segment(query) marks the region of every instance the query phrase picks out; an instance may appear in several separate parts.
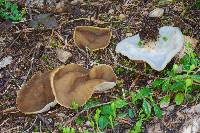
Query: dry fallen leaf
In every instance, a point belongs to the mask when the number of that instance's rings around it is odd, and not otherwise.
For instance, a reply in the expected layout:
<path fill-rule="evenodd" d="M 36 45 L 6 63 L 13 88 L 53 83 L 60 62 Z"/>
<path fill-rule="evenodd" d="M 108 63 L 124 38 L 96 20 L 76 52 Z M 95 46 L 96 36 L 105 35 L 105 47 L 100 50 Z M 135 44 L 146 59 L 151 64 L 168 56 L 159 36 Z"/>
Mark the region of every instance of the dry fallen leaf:
<path fill-rule="evenodd" d="M 161 8 L 157 8 L 155 9 L 149 13 L 149 17 L 161 17 L 163 15 L 164 11 L 165 10 Z"/>
<path fill-rule="evenodd" d="M 58 25 L 56 18 L 52 15 L 50 14 L 40 14 L 35 16 L 34 17 L 30 24 L 33 28 L 38 28 L 41 24 L 45 26 L 47 28 L 51 28 L 49 29 L 57 27 Z"/>
<path fill-rule="evenodd" d="M 56 49 L 57 58 L 63 63 L 64 63 L 73 55 L 71 53 L 62 49 Z"/>
<path fill-rule="evenodd" d="M 12 60 L 12 57 L 10 56 L 8 56 L 4 58 L 0 61 L 0 69 L 5 67 L 10 64 L 11 64 Z"/>

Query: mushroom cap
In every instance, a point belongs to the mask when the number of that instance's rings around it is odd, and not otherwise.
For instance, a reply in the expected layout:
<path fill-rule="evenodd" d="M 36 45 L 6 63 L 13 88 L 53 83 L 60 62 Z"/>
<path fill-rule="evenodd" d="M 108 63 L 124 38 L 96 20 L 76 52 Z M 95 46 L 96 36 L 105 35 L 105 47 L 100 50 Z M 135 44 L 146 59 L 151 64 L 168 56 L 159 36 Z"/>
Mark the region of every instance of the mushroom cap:
<path fill-rule="evenodd" d="M 84 83 L 88 80 L 88 70 L 87 70 L 81 66 L 80 66 L 76 64 L 69 64 L 56 69 L 51 73 L 51 84 L 54 95 L 57 102 L 61 105 L 68 108 L 72 108 L 71 107 L 72 102 L 75 102 L 80 106 L 84 105 L 87 100 L 92 96 L 93 92 L 94 91 L 90 88 L 92 87 L 84 87 Z"/>
<path fill-rule="evenodd" d="M 90 70 L 89 74 L 89 78 L 92 79 L 100 79 L 105 81 L 95 87 L 97 89 L 94 91 L 103 91 L 113 88 L 116 84 L 117 77 L 116 76 L 114 72 L 113 71 L 112 67 L 109 66 L 104 64 L 100 64 L 102 65 L 95 66 Z"/>
<path fill-rule="evenodd" d="M 40 73 L 42 72 L 37 72 L 27 83 L 27 84 L 22 87 L 22 89 L 18 91 L 16 100 L 17 108 L 22 112 L 26 114 L 30 114 L 41 113 L 49 110 L 50 108 L 51 107 L 56 105 L 55 99 L 51 88 L 49 76 L 50 72 Z"/>
<path fill-rule="evenodd" d="M 132 37 L 127 38 L 118 43 L 116 48 L 116 52 L 126 56 L 130 59 L 135 60 L 141 60 L 146 62 L 154 69 L 158 71 L 159 71 L 163 70 L 166 66 L 177 53 L 183 48 L 184 44 L 184 38 L 179 28 L 175 27 L 168 26 L 164 26 L 159 29 L 159 32 L 160 36 L 156 42 L 150 42 L 147 44 L 144 45 L 148 45 L 151 47 L 142 46 L 138 46 L 138 43 L 141 41 L 140 38 L 139 34 L 136 35 Z"/>
<path fill-rule="evenodd" d="M 89 71 L 82 67 L 78 65 L 74 64 L 68 64 L 70 65 L 63 66 L 54 70 L 51 74 L 51 84 L 53 92 L 53 93 L 57 102 L 61 105 L 68 108 L 72 108 L 71 107 L 72 102 L 74 102 L 80 106 L 84 105 L 92 95 L 94 92 L 96 88 L 98 88 L 103 87 L 107 89 L 111 83 L 113 88 L 113 82 L 115 86 L 116 77 L 113 72 L 111 67 L 107 66 L 108 65 L 103 65 L 92 68 L 91 71 Z M 107 85 L 105 87 L 104 83 L 105 84 Z M 103 84 L 104 86 L 101 85 Z"/>
<path fill-rule="evenodd" d="M 102 28 L 90 26 L 79 26 L 75 28 L 73 37 L 76 45 L 81 49 L 85 50 L 86 48 L 87 47 L 92 50 L 96 50 L 107 47 L 108 43 L 109 44 L 112 34 L 110 30 L 111 29 L 106 28 Z"/>

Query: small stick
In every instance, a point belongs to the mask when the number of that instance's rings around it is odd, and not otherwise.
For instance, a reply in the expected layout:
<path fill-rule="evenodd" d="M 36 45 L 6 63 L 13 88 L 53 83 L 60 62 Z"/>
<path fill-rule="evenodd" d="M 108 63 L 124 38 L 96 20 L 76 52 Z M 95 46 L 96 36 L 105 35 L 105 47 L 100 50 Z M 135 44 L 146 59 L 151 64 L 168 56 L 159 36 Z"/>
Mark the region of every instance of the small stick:
<path fill-rule="evenodd" d="M 6 70 L 6 71 L 11 77 L 14 81 L 18 88 L 20 89 L 21 87 L 17 82 L 15 78 L 10 72 Z"/>
<path fill-rule="evenodd" d="M 34 121 L 31 125 L 26 131 L 27 132 L 29 132 L 36 122 L 36 121 L 38 117 L 36 116 L 35 120 Z"/>
<path fill-rule="evenodd" d="M 44 122 L 47 127 L 50 131 L 52 131 L 52 127 L 49 125 L 51 125 L 49 121 L 44 118 L 41 114 L 37 114 L 38 118 L 43 122 Z"/>

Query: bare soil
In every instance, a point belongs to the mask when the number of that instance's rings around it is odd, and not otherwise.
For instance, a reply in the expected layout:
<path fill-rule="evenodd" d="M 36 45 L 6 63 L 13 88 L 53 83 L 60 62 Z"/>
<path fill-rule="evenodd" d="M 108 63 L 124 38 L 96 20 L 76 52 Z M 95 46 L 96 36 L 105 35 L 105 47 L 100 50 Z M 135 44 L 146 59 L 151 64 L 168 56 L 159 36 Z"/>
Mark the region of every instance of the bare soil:
<path fill-rule="evenodd" d="M 3 28 L 3 31 L 1 27 L 4 21 L 0 19 L 0 60 L 9 55 L 13 57 L 13 60 L 11 64 L 4 68 L 0 69 L 0 132 L 32 132 L 36 130 L 44 132 L 59 132 L 59 125 L 66 126 L 70 126 L 71 125 L 76 128 L 82 128 L 90 129 L 86 124 L 82 127 L 77 126 L 72 118 L 79 113 L 65 108 L 58 105 L 49 111 L 48 112 L 36 115 L 25 115 L 17 110 L 15 101 L 17 93 L 23 83 L 24 83 L 36 72 L 54 68 L 64 64 L 63 63 L 58 60 L 55 52 L 56 46 L 72 53 L 72 56 L 65 64 L 72 63 L 82 64 L 85 67 L 91 67 L 93 62 L 97 62 L 101 64 L 106 64 L 110 65 L 115 69 L 119 66 L 123 66 L 126 71 L 122 73 L 117 74 L 118 80 L 122 82 L 122 86 L 114 88 L 110 91 L 102 94 L 94 94 L 93 99 L 99 99 L 101 103 L 109 102 L 114 97 L 122 94 L 124 90 L 129 91 L 136 90 L 141 87 L 148 86 L 152 80 L 163 74 L 150 69 L 149 65 L 128 60 L 127 58 L 115 53 L 115 48 L 117 43 L 126 37 L 126 33 L 132 33 L 133 35 L 141 31 L 142 21 L 145 15 L 157 7 L 163 8 L 165 12 L 162 18 L 160 18 L 161 26 L 168 25 L 179 27 L 184 34 L 200 40 L 200 10 L 190 6 L 186 1 L 180 1 L 163 5 L 158 3 L 156 0 L 139 0 L 115 1 L 109 0 L 93 1 L 89 2 L 85 2 L 81 4 L 71 5 L 70 4 L 66 5 L 67 9 L 63 9 L 61 13 L 52 12 L 38 7 L 33 7 L 29 8 L 29 13 L 27 14 L 26 21 L 17 23 L 7 29 Z M 110 45 L 105 49 L 90 53 L 87 54 L 79 50 L 75 44 L 72 37 L 74 28 L 81 25 L 88 25 L 102 27 L 111 27 L 113 34 Z M 48 29 L 42 26 L 37 28 L 30 27 L 30 17 L 41 13 L 50 13 L 54 15 L 59 25 L 53 29 Z M 174 110 L 173 115 L 165 116 L 160 122 L 163 128 L 163 132 L 174 133 L 180 132 L 179 131 L 183 121 L 179 123 L 173 124 L 171 119 L 174 119 L 177 111 L 182 109 L 185 107 L 181 107 Z M 134 126 L 134 120 L 127 123 L 122 121 L 114 130 L 109 129 L 105 132 L 124 132 Z M 95 109 L 90 110 L 82 113 L 79 117 L 83 117 L 95 111 Z M 158 121 L 155 118 L 152 122 L 146 123 L 145 130 L 149 126 Z M 117 19 L 121 13 L 125 15 L 124 20 Z M 172 64 L 169 64 L 166 69 L 171 68 Z M 197 45 L 196 51 L 199 52 L 199 45 Z M 151 35 L 151 30 L 147 34 Z M 111 9 L 113 12 L 109 13 Z M 81 112 L 81 108 L 78 110 Z"/>

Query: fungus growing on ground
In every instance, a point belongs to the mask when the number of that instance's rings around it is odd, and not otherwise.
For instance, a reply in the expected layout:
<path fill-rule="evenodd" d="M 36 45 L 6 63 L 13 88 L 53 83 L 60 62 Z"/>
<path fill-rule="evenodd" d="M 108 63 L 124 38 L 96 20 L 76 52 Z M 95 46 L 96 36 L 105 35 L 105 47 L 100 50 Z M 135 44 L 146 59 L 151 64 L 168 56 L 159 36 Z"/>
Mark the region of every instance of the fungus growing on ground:
<path fill-rule="evenodd" d="M 154 69 L 158 71 L 159 71 L 163 70 L 166 66 L 177 53 L 183 48 L 184 44 L 184 38 L 179 28 L 175 27 L 168 26 L 164 26 L 159 29 L 159 35 L 157 41 L 150 41 L 143 45 L 141 40 L 139 34 L 136 35 L 132 37 L 129 37 L 123 40 L 119 43 L 118 43 L 116 48 L 116 52 L 128 57 L 129 59 L 136 60 L 141 60 L 146 62 Z"/>
<path fill-rule="evenodd" d="M 17 96 L 16 102 L 18 109 L 22 112 L 26 114 L 32 114 L 41 113 L 49 110 L 50 108 L 51 107 L 56 105 L 55 99 L 51 88 L 49 76 L 50 72 L 40 73 L 42 72 L 37 72 L 27 83 L 27 84 L 23 86 L 21 90 L 18 91 Z"/>
<path fill-rule="evenodd" d="M 91 96 L 93 94 L 93 90 L 89 88 L 84 87 L 83 84 L 85 82 L 88 80 L 88 71 L 82 67 L 76 64 L 68 64 L 70 65 L 63 66 L 54 70 L 51 74 L 51 84 L 56 101 L 61 105 L 65 107 L 70 108 L 72 103 L 73 102 L 75 101 L 79 106 L 83 105 Z"/>
<path fill-rule="evenodd" d="M 96 91 L 103 91 L 111 88 L 116 85 L 116 77 L 111 67 L 107 65 L 101 65 L 93 67 L 91 70 L 88 70 L 79 65 L 75 64 L 70 64 L 56 68 L 50 72 L 41 73 L 41 72 L 36 73 L 18 93 L 16 102 L 18 109 L 22 112 L 26 114 L 30 114 L 41 113 L 49 110 L 51 106 L 55 106 L 57 103 L 67 108 L 71 108 L 72 103 L 74 102 L 80 106 L 84 105 L 87 101 L 92 95 Z"/>
<path fill-rule="evenodd" d="M 104 48 L 108 46 L 111 38 L 112 34 L 110 30 L 111 29 L 106 28 L 102 28 L 90 26 L 79 26 L 75 28 L 73 37 L 76 45 L 81 49 L 85 50 L 87 46 L 90 50 L 96 50 Z"/>
<path fill-rule="evenodd" d="M 71 104 L 74 102 L 80 106 L 84 105 L 94 92 L 96 88 L 103 87 L 107 89 L 107 87 L 113 87 L 115 86 L 116 78 L 112 69 L 107 66 L 108 65 L 97 66 L 93 68 L 92 69 L 88 75 L 88 71 L 82 67 L 76 64 L 70 64 L 63 67 L 61 67 L 52 72 L 51 75 L 52 75 L 51 84 L 56 101 L 61 105 L 68 108 L 71 108 Z M 102 86 L 102 83 L 106 83 L 110 85 Z"/>

